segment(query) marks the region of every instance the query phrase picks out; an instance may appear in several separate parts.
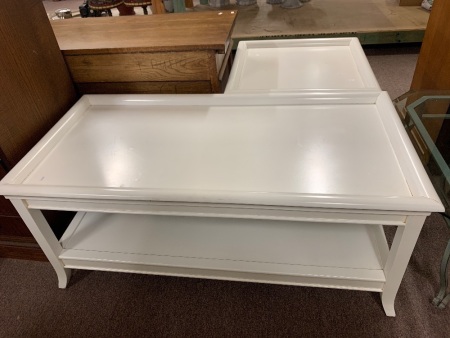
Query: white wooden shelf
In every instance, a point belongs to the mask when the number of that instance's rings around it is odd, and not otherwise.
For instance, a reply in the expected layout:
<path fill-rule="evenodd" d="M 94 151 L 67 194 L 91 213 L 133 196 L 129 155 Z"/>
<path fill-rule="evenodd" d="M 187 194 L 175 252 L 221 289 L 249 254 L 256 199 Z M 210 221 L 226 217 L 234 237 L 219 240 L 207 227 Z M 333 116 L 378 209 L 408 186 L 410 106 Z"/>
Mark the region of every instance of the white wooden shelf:
<path fill-rule="evenodd" d="M 381 291 L 385 280 L 383 269 L 388 250 L 382 227 L 374 225 L 291 222 L 262 220 L 197 217 L 182 217 L 97 213 L 79 213 L 70 226 L 61 241 L 63 250 L 59 256 L 67 267 L 88 269 L 93 268 L 98 269 L 99 263 L 107 270 L 130 271 L 129 265 L 136 265 L 134 272 L 162 273 L 173 275 L 197 276 L 201 274 L 209 278 L 221 278 L 220 271 L 235 272 L 235 279 L 257 281 L 279 280 L 282 284 L 323 285 L 343 285 L 342 280 L 354 280 L 353 288 L 362 290 Z M 171 268 L 185 267 L 183 273 L 173 272 Z M 281 276 L 290 276 L 289 280 L 283 282 Z"/>

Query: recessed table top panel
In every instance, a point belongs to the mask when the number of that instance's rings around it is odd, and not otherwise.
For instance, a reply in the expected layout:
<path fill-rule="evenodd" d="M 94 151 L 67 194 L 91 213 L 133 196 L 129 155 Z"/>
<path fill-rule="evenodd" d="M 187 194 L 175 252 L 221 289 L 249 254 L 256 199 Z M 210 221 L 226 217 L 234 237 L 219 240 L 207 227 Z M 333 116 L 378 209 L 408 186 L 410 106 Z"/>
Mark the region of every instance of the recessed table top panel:
<path fill-rule="evenodd" d="M 340 39 L 314 39 L 258 41 L 240 41 L 226 90 L 227 93 L 236 92 L 289 91 L 317 89 L 324 90 L 379 89 L 379 86 L 357 38 L 342 38 Z"/>
<path fill-rule="evenodd" d="M 397 199 L 413 197 L 406 170 L 410 164 L 401 163 L 405 149 L 396 150 L 391 136 L 376 104 L 367 102 L 339 103 L 339 99 L 308 99 L 280 97 L 270 104 L 270 96 L 246 96 L 194 95 L 190 96 L 114 95 L 84 96 L 84 108 L 81 103 L 65 116 L 66 121 L 37 146 L 34 153 L 15 179 L 32 194 L 51 194 L 51 189 L 56 188 L 56 196 L 80 197 L 138 195 L 142 198 L 196 202 L 196 201 L 280 205 L 303 205 L 311 199 L 326 200 L 336 198 L 342 202 L 363 198 Z M 85 103 L 89 100 L 101 100 L 101 104 Z"/>
<path fill-rule="evenodd" d="M 83 117 L 24 182 L 35 185 L 55 185 L 171 189 L 251 191 L 265 192 L 339 194 L 408 195 L 409 191 L 385 133 L 379 133 L 384 130 L 375 106 L 353 105 L 338 106 L 228 107 L 143 107 L 103 106 L 91 107 Z"/>

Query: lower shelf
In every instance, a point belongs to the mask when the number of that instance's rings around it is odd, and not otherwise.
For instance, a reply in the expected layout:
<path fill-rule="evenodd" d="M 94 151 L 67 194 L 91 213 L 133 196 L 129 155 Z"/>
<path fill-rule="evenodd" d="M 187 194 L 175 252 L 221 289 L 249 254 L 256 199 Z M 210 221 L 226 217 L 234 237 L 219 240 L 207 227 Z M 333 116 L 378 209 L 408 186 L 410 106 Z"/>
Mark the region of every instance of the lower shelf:
<path fill-rule="evenodd" d="M 60 257 L 67 268 L 75 268 L 146 273 L 284 284 L 293 284 L 381 291 L 385 280 L 383 269 L 387 253 L 387 245 L 382 226 L 354 224 L 308 223 L 263 220 L 161 216 L 125 214 L 91 213 L 78 213 L 61 240 L 64 249 Z"/>

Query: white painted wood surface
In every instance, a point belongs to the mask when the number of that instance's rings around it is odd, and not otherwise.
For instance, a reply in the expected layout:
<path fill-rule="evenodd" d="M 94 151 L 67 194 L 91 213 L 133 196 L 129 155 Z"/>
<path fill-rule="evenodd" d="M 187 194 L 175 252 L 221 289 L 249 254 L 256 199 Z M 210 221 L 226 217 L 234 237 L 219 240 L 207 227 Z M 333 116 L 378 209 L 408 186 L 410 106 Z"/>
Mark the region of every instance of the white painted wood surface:
<path fill-rule="evenodd" d="M 95 252 L 114 252 L 142 256 L 153 256 L 154 258 L 141 257 L 144 262 L 148 259 L 158 261 L 158 256 L 171 257 L 176 265 L 177 258 L 187 258 L 198 259 L 200 267 L 207 268 L 215 264 L 208 261 L 225 260 L 232 270 L 249 271 L 245 269 L 246 263 L 265 264 L 278 264 L 282 266 L 298 266 L 335 267 L 366 270 L 382 270 L 383 264 L 377 245 L 373 245 L 374 238 L 384 231 L 378 226 L 365 226 L 350 224 L 283 222 L 267 220 L 247 220 L 222 218 L 157 216 L 99 213 L 85 213 L 79 224 L 73 224 L 74 229 L 68 229 L 68 238 L 62 239 L 63 249 L 62 257 L 69 257 L 71 250 L 76 258 L 76 251 L 94 251 L 90 254 L 94 258 Z"/>
<path fill-rule="evenodd" d="M 144 200 L 176 202 L 195 202 L 310 207 L 333 207 L 384 210 L 439 211 L 442 206 L 414 151 L 406 145 L 410 140 L 395 127 L 386 125 L 387 120 L 379 106 L 390 102 L 386 93 L 345 93 L 332 96 L 287 94 L 283 95 L 176 95 L 111 95 L 85 96 L 80 102 L 23 160 L 4 180 L 0 191 L 5 194 L 45 197 Z"/>
<path fill-rule="evenodd" d="M 157 108 L 150 110 L 146 107 L 93 106 L 84 115 L 83 119 L 76 124 L 25 180 L 24 184 L 39 186 L 57 186 L 123 188 L 141 188 L 167 190 L 222 191 L 269 193 L 347 195 L 396 196 L 409 196 L 409 190 L 396 157 L 386 134 L 375 105 L 323 105 L 311 106 L 247 107 L 243 110 L 232 107 L 204 107 L 194 106 Z"/>
<path fill-rule="evenodd" d="M 0 193 L 12 199 L 57 271 L 60 287 L 66 287 L 71 268 L 123 271 L 196 277 L 380 291 L 386 314 L 393 316 L 395 296 L 425 216 L 443 208 L 386 94 L 375 91 L 347 92 L 330 92 L 252 95 L 93 95 L 83 97 L 0 183 Z M 40 213 L 43 208 L 59 210 L 86 210 L 87 214 L 80 212 L 59 244 Z M 398 226 L 393 248 L 389 251 L 381 225 Z"/>
<path fill-rule="evenodd" d="M 335 38 L 333 39 L 303 39 L 243 41 L 239 42 L 229 79 L 226 86 L 225 93 L 287 92 L 291 91 L 318 90 L 356 90 L 367 89 L 380 90 L 379 85 L 357 38 Z"/>
<path fill-rule="evenodd" d="M 81 213 L 74 221 L 61 240 L 63 248 L 60 258 L 67 264 L 75 266 L 77 261 L 83 261 L 83 266 L 89 266 L 89 261 L 122 263 L 115 269 L 120 271 L 126 264 L 138 264 L 150 266 L 189 267 L 192 271 L 221 270 L 252 274 L 252 280 L 257 281 L 269 274 L 280 276 L 285 275 L 303 277 L 315 285 L 328 284 L 332 278 L 337 285 L 342 280 L 358 280 L 360 289 L 368 289 L 368 285 L 379 285 L 377 289 L 369 286 L 371 290 L 381 291 L 381 287 L 385 281 L 383 269 L 386 240 L 381 226 L 375 225 L 362 226 L 358 224 L 349 224 L 284 222 L 267 220 L 247 220 L 222 218 L 155 216 L 101 213 Z M 354 288 L 359 288 L 356 282 Z"/>

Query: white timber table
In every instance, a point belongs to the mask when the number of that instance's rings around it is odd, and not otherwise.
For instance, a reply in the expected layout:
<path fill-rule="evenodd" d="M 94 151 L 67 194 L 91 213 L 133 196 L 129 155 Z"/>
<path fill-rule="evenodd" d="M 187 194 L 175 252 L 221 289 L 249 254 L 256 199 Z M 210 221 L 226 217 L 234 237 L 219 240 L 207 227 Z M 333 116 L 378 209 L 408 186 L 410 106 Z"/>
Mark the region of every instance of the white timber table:
<path fill-rule="evenodd" d="M 252 95 L 87 95 L 81 98 L 49 132 L 0 183 L 0 193 L 10 199 L 54 267 L 61 289 L 68 285 L 71 269 L 102 270 L 360 290 L 381 292 L 383 308 L 388 316 L 394 316 L 395 297 L 426 216 L 443 208 L 386 92 L 367 91 Z M 60 240 L 55 237 L 41 211 L 46 209 L 77 211 L 76 216 Z M 395 237 L 389 249 L 382 226 L 397 226 Z"/>
<path fill-rule="evenodd" d="M 301 39 L 240 41 L 237 48 L 229 78 L 225 90 L 225 94 L 262 93 L 273 92 L 326 91 L 381 90 L 360 43 L 357 38 L 322 38 L 320 39 Z"/>

